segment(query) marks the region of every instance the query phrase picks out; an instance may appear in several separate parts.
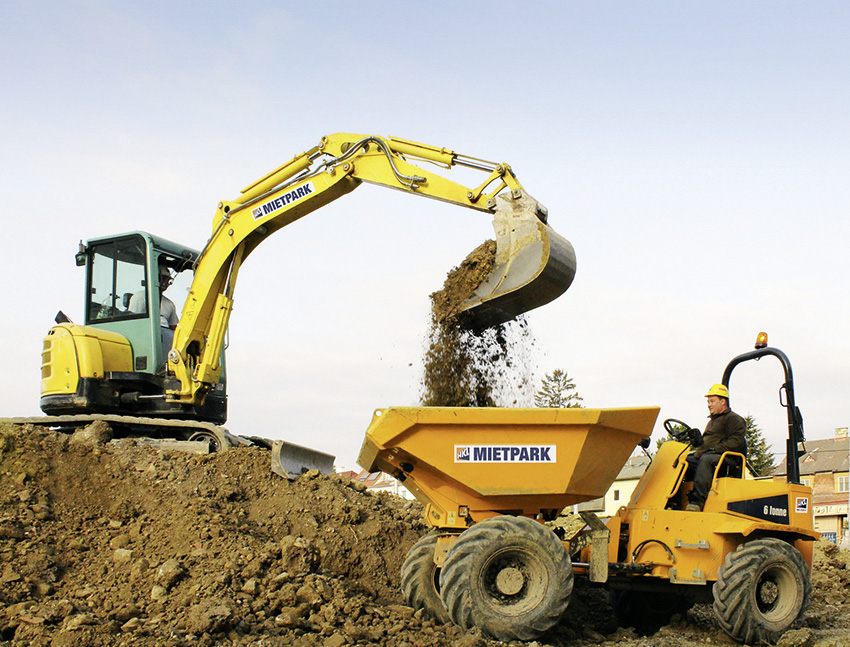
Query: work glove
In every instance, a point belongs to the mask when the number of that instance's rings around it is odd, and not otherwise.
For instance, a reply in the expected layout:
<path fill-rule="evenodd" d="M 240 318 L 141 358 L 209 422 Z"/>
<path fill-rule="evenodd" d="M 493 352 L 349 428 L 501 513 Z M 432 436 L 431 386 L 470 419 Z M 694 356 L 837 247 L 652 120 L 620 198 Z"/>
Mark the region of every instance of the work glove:
<path fill-rule="evenodd" d="M 703 438 L 701 433 L 697 428 L 692 428 L 688 430 L 691 445 L 696 448 L 703 445 Z"/>

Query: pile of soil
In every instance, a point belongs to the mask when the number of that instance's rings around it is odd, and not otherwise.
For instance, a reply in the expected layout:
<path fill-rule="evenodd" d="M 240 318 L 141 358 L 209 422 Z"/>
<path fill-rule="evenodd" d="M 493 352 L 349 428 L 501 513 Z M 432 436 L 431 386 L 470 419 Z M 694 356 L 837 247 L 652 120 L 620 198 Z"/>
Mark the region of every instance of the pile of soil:
<path fill-rule="evenodd" d="M 0 640 L 15 645 L 166 645 L 258 644 L 315 646 L 339 647 L 357 642 L 420 645 L 448 645 L 458 631 L 434 627 L 400 604 L 397 573 L 408 548 L 424 532 L 421 505 L 392 496 L 373 496 L 359 483 L 338 475 L 327 477 L 313 471 L 292 482 L 271 473 L 269 452 L 256 448 L 241 448 L 211 455 L 164 452 L 131 441 L 107 442 L 109 436 L 89 427 L 71 436 L 37 427 L 5 425 L 0 432 Z"/>
<path fill-rule="evenodd" d="M 325 476 L 312 472 L 290 481 L 271 473 L 269 453 L 258 448 L 240 448 L 210 455 L 164 452 L 131 441 L 109 442 L 109 429 L 91 427 L 70 436 L 30 425 L 0 425 L 0 646 L 195 646 L 228 645 L 318 647 L 379 644 L 389 647 L 498 647 L 500 643 L 450 625 L 438 624 L 403 604 L 399 590 L 399 570 L 407 550 L 425 532 L 420 505 L 391 495 L 370 493 L 358 482 L 339 475 Z M 712 622 L 709 609 L 696 608 L 648 638 L 616 626 L 605 591 L 578 582 L 564 621 L 533 645 L 585 647 L 599 643 L 632 647 L 732 644 Z M 850 572 L 850 554 L 822 541 L 817 543 L 812 607 L 803 626 L 783 636 L 783 647 L 836 647 L 847 644 Z"/>
<path fill-rule="evenodd" d="M 535 342 L 524 316 L 477 333 L 471 329 L 469 313 L 459 311 L 463 304 L 490 274 L 495 263 L 496 241 L 488 240 L 468 255 L 460 265 L 449 272 L 442 288 L 431 295 L 431 317 L 424 356 L 420 395 L 420 404 L 424 406 L 475 406 L 480 407 L 503 406 L 530 406 L 533 395 L 533 358 Z"/>

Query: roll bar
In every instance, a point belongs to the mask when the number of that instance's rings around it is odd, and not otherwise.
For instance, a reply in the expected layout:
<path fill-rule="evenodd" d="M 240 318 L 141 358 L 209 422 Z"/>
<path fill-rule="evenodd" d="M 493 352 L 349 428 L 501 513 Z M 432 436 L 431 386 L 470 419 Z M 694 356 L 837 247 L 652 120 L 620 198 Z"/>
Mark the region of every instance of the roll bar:
<path fill-rule="evenodd" d="M 800 474 L 799 459 L 806 451 L 800 448 L 800 444 L 805 442 L 802 415 L 795 402 L 793 376 L 791 365 L 785 353 L 776 348 L 766 346 L 766 335 L 762 332 L 756 344 L 756 350 L 741 354 L 732 359 L 727 365 L 722 378 L 722 384 L 728 387 L 731 374 L 735 367 L 744 362 L 751 360 L 756 360 L 769 355 L 776 357 L 784 367 L 785 381 L 780 388 L 780 403 L 787 409 L 788 429 L 788 438 L 786 442 L 786 473 L 788 483 L 800 484 Z M 784 391 L 785 401 L 781 398 Z M 765 335 L 762 343 L 762 335 Z"/>

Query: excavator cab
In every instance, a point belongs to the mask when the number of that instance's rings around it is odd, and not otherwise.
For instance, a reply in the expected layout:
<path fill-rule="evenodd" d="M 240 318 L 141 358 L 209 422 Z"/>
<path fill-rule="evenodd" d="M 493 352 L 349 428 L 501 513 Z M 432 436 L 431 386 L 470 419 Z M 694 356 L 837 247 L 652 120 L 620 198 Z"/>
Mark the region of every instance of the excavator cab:
<path fill-rule="evenodd" d="M 91 413 L 130 413 L 147 416 L 183 417 L 183 409 L 169 405 L 163 397 L 167 384 L 165 365 L 173 340 L 173 330 L 193 277 L 193 265 L 199 255 L 196 250 L 144 232 L 134 232 L 115 236 L 95 238 L 80 244 L 75 263 L 86 268 L 84 327 L 65 321 L 53 328 L 46 339 L 42 370 L 42 411 L 52 414 Z M 197 410 L 199 419 L 220 424 L 226 420 L 225 376 L 223 371 L 220 381 Z"/>
<path fill-rule="evenodd" d="M 87 270 L 85 323 L 90 326 L 119 333 L 129 340 L 133 348 L 134 370 L 153 374 L 163 368 L 173 339 L 173 331 L 169 324 L 169 304 L 175 304 L 165 291 L 173 295 L 175 290 L 167 289 L 174 278 L 190 267 L 197 253 L 141 232 L 128 235 L 91 240 L 84 252 Z"/>

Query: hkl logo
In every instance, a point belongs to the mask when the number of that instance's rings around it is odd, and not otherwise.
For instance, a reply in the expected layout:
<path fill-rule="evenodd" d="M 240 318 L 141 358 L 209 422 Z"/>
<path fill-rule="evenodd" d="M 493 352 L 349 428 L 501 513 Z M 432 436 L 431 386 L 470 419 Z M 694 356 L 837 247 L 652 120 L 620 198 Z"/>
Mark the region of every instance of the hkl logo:
<path fill-rule="evenodd" d="M 457 453 L 456 458 L 457 461 L 466 461 L 470 460 L 471 456 L 471 447 L 457 447 L 456 449 Z"/>

